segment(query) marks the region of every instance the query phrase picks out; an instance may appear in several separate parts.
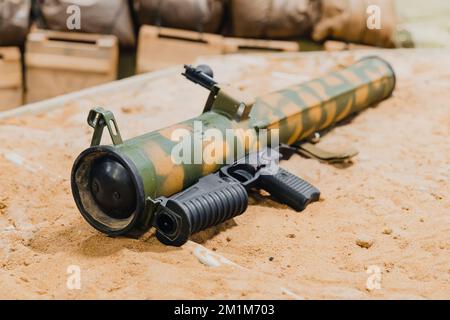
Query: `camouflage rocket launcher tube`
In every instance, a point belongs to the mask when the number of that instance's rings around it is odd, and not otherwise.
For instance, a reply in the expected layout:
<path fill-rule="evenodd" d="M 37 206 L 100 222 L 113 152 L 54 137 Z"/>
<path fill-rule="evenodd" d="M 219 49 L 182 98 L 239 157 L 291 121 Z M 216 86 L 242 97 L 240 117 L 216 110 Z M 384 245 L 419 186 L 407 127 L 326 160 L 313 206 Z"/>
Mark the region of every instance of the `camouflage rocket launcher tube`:
<path fill-rule="evenodd" d="M 395 88 L 395 75 L 391 66 L 385 61 L 377 57 L 368 57 L 342 70 L 331 72 L 317 79 L 253 99 L 243 96 L 242 92 L 229 87 L 220 85 L 212 80 L 212 72 L 207 70 L 196 70 L 191 74 L 185 73 L 186 77 L 200 84 L 211 91 L 203 113 L 197 117 L 172 126 L 123 141 L 113 114 L 100 108 L 91 110 L 87 122 L 95 129 L 91 147 L 82 152 L 75 162 L 72 171 L 72 190 L 75 201 L 84 218 L 95 228 L 110 235 L 117 235 L 143 232 L 152 226 L 159 196 L 169 197 L 195 184 L 199 179 L 217 171 L 223 166 L 224 161 L 211 164 L 201 163 L 197 164 L 173 163 L 171 156 L 173 149 L 179 142 L 173 140 L 173 133 L 178 129 L 183 129 L 191 135 L 200 134 L 211 128 L 218 130 L 226 135 L 227 129 L 243 129 L 254 133 L 248 141 L 237 136 L 234 143 L 241 144 L 247 152 L 252 144 L 259 144 L 257 132 L 263 129 L 279 129 L 279 144 L 297 145 L 313 136 L 317 132 L 327 129 L 352 115 L 389 97 Z M 99 145 L 104 127 L 109 130 L 113 145 Z M 235 148 L 224 141 L 224 151 L 215 153 L 217 157 L 227 158 Z M 196 132 L 196 122 L 202 124 L 201 132 Z M 203 81 L 194 80 L 190 77 L 199 76 Z M 204 143 L 200 146 L 204 150 L 208 144 Z"/>

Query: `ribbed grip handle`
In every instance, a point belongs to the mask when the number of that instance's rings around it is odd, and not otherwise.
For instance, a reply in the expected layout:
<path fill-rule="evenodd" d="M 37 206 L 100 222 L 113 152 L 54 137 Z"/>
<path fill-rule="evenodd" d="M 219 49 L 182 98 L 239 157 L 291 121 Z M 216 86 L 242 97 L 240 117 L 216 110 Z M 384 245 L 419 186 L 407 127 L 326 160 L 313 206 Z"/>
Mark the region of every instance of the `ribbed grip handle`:
<path fill-rule="evenodd" d="M 191 233 L 195 233 L 213 226 L 217 225 L 238 215 L 243 213 L 247 209 L 248 199 L 247 191 L 242 187 L 240 183 L 236 183 L 220 182 L 220 188 L 216 188 L 207 181 L 201 180 L 204 184 L 196 187 L 203 187 L 201 193 L 195 197 L 190 197 L 187 199 L 172 199 L 183 209 L 191 224 Z"/>
<path fill-rule="evenodd" d="M 260 187 L 270 193 L 273 197 L 297 211 L 303 211 L 310 202 L 318 201 L 320 197 L 320 191 L 309 183 L 298 177 L 292 174 L 283 168 L 279 168 L 278 172 L 275 174 L 261 175 Z"/>
<path fill-rule="evenodd" d="M 168 199 L 162 203 L 156 214 L 156 219 L 157 237 L 163 243 L 168 245 L 179 246 L 183 245 L 188 239 L 190 235 L 221 223 L 245 212 L 248 204 L 248 194 L 245 188 L 238 182 L 225 177 L 221 177 L 217 174 L 212 174 L 200 179 L 198 183 L 178 194 Z"/>

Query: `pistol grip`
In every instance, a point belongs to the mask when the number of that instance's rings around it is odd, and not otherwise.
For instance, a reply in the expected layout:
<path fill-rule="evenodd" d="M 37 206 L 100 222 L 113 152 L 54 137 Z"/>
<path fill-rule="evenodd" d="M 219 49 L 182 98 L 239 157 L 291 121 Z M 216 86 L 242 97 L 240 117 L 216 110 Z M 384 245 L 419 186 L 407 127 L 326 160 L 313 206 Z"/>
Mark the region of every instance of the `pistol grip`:
<path fill-rule="evenodd" d="M 308 204 L 319 200 L 320 195 L 320 191 L 309 183 L 293 174 L 282 168 L 279 168 L 278 172 L 274 174 L 261 175 L 259 183 L 260 188 L 268 192 L 279 201 L 287 205 L 293 209 L 300 212 L 304 210 Z"/>

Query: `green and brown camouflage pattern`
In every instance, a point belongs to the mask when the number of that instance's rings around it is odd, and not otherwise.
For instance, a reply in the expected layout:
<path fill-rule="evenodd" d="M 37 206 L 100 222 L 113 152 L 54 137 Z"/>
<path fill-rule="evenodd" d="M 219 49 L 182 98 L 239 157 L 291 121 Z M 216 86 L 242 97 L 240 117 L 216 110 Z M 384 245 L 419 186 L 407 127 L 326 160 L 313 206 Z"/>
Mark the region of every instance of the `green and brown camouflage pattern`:
<path fill-rule="evenodd" d="M 390 96 L 395 86 L 395 75 L 389 64 L 383 60 L 376 57 L 371 57 L 362 60 L 347 68 L 329 73 L 317 79 L 257 98 L 247 120 L 238 122 L 213 111 L 206 112 L 197 117 L 172 126 L 137 137 L 127 141 L 118 147 L 120 151 L 135 159 L 140 169 L 147 195 L 154 199 L 160 196 L 170 196 L 190 186 L 201 177 L 218 170 L 221 165 L 174 164 L 171 159 L 171 150 L 177 142 L 171 141 L 171 134 L 175 129 L 184 128 L 193 132 L 193 121 L 200 120 L 203 124 L 203 129 L 215 128 L 224 132 L 228 128 L 241 129 L 251 129 L 250 133 L 247 137 L 246 145 L 259 142 L 255 141 L 257 130 L 262 128 L 273 129 L 279 129 L 280 137 L 280 143 L 294 144 L 307 138 L 316 132 L 326 129 L 354 114 Z M 237 142 L 243 144 L 242 137 L 237 137 Z"/>
<path fill-rule="evenodd" d="M 390 96 L 395 86 L 395 76 L 391 67 L 384 60 L 375 57 L 364 59 L 353 65 L 343 70 L 332 72 L 320 78 L 261 97 L 252 109 L 250 125 L 262 128 L 280 128 L 280 141 L 290 145 L 309 137 L 314 133 L 328 128 L 348 117 Z"/>

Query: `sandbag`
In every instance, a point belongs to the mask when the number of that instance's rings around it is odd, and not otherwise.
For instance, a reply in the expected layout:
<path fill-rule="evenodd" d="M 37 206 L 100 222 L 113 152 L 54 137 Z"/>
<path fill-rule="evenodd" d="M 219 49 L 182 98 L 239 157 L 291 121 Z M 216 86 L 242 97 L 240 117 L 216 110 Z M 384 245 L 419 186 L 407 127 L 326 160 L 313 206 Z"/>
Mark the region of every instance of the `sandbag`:
<path fill-rule="evenodd" d="M 395 4 L 393 0 L 322 0 L 321 19 L 314 28 L 312 38 L 317 41 L 321 41 L 328 38 L 383 47 L 394 47 L 394 36 L 396 24 Z M 372 11 L 368 13 L 367 8 L 372 5 L 378 6 L 380 10 L 380 15 L 381 29 L 368 29 L 367 21 L 371 19 Z"/>
<path fill-rule="evenodd" d="M 29 29 L 31 6 L 31 0 L 0 0 L 0 46 L 19 46 L 23 44 Z"/>
<path fill-rule="evenodd" d="M 309 36 L 315 23 L 318 21 L 320 12 L 320 0 L 231 0 L 231 12 L 233 28 L 233 34 L 238 37 L 267 38 L 292 38 L 296 37 Z"/>
<path fill-rule="evenodd" d="M 39 23 L 39 27 L 59 31 L 69 31 L 104 34 L 112 34 L 118 37 L 119 41 L 122 46 L 129 47 L 134 46 L 136 40 L 135 38 L 134 27 L 128 0 L 47 0 L 38 3 L 41 18 Z M 67 13 L 67 8 L 72 5 L 79 5 L 81 16 L 81 29 L 68 30 L 67 23 L 67 19 L 71 15 Z"/>
<path fill-rule="evenodd" d="M 191 30 L 202 32 L 215 33 L 219 31 L 222 22 L 224 11 L 224 0 L 135 0 L 135 7 L 139 20 L 140 24 L 158 25 L 158 26 Z"/>

